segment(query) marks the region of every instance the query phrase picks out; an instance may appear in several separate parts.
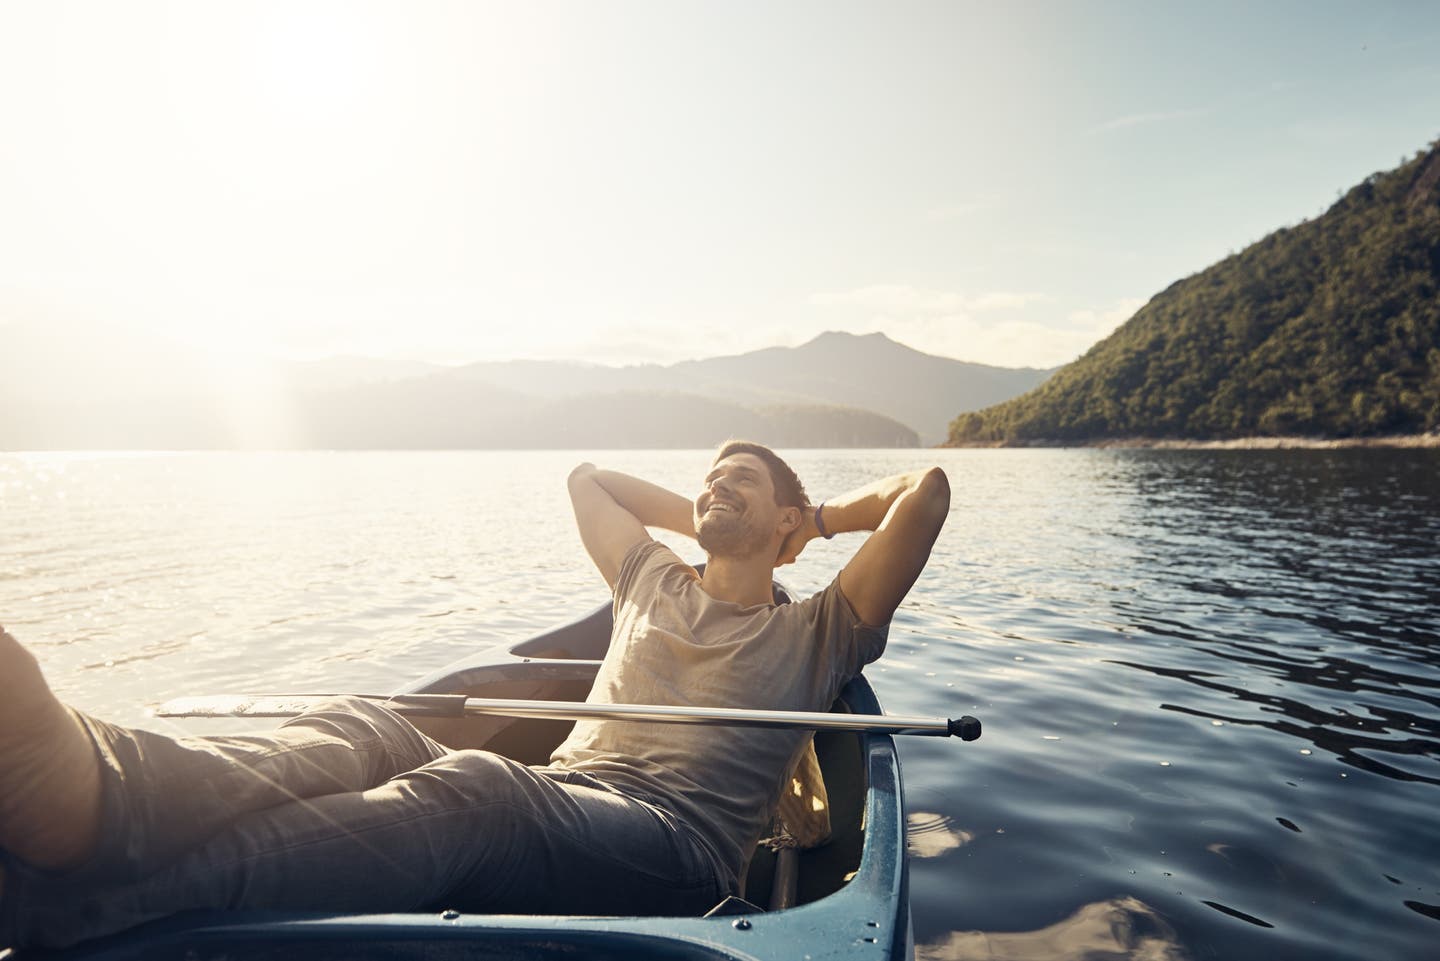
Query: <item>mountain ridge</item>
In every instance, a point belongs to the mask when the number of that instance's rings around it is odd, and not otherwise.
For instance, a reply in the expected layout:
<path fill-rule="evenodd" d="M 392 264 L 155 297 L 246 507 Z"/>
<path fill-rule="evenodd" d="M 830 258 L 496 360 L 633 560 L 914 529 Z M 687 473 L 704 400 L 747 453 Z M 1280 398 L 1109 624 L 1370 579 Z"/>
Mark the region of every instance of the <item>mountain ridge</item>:
<path fill-rule="evenodd" d="M 1010 397 L 1048 372 L 987 367 L 924 354 L 879 334 L 860 336 L 833 331 L 796 348 L 780 347 L 665 366 L 647 364 L 621 368 L 553 361 L 517 361 L 445 367 L 419 362 L 343 357 L 270 368 L 246 358 L 234 371 L 158 337 L 137 336 L 127 354 L 125 337 L 110 327 L 102 338 L 75 327 L 0 325 L 0 449 L 163 449 L 421 447 L 708 446 L 731 435 L 748 434 L 781 446 L 914 446 L 939 440 L 954 397 L 978 390 Z M 264 403 L 243 398 L 245 384 L 264 384 Z M 929 425 L 925 436 L 892 411 Z"/>
<path fill-rule="evenodd" d="M 649 364 L 611 367 L 564 361 L 478 362 L 450 369 L 431 376 L 478 380 L 498 387 L 533 392 L 548 398 L 619 389 L 680 390 L 701 396 L 746 404 L 798 404 L 857 407 L 887 416 L 914 429 L 925 446 L 942 442 L 954 410 L 1011 397 L 1043 381 L 1054 369 L 998 367 L 931 355 L 899 343 L 880 332 L 861 335 L 829 330 L 796 347 L 774 346 L 736 354 L 683 361 L 668 365 Z"/>

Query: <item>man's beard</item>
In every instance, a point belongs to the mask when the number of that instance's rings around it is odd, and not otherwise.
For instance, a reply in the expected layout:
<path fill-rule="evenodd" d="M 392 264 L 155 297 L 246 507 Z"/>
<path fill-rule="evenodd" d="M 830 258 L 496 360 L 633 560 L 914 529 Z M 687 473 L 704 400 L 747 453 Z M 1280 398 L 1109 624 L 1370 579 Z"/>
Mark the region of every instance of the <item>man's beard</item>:
<path fill-rule="evenodd" d="M 759 531 L 755 530 L 743 515 L 724 515 L 717 517 L 703 519 L 697 530 L 697 542 L 710 558 L 721 557 L 745 559 L 757 554 L 767 546 L 767 538 Z"/>

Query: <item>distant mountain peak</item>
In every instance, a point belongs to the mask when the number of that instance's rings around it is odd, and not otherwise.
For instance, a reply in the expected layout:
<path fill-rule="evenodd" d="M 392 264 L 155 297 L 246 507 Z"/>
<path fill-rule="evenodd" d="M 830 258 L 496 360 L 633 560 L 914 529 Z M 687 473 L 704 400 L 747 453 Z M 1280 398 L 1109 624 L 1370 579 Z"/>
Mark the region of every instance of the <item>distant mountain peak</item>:
<path fill-rule="evenodd" d="M 890 340 L 887 335 L 879 331 L 874 331 L 864 334 L 857 334 L 849 331 L 829 330 L 819 334 L 811 340 L 836 339 L 873 339 Z"/>
<path fill-rule="evenodd" d="M 853 343 L 861 341 L 873 344 L 883 343 L 902 346 L 882 332 L 877 331 L 865 334 L 856 334 L 844 331 L 825 331 L 800 346 L 803 347 L 819 344 Z"/>

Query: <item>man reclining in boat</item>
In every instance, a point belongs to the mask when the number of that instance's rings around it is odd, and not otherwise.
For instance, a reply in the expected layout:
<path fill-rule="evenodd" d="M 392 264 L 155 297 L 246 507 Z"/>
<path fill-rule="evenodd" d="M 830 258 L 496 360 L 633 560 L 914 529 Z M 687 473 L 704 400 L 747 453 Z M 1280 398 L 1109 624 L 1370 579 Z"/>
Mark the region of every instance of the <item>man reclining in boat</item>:
<path fill-rule="evenodd" d="M 260 735 L 180 738 L 112 725 L 64 707 L 47 688 L 32 654 L 0 632 L 0 946 L 69 944 L 180 910 L 199 908 L 388 912 L 445 906 L 476 912 L 697 915 L 737 891 L 742 872 L 809 734 L 795 730 L 582 720 L 545 766 L 530 767 L 483 750 L 449 751 L 376 702 L 344 697 Z M 793 471 L 769 449 L 743 441 L 722 446 L 694 502 L 637 478 L 581 464 L 568 478 L 581 540 L 614 594 L 615 627 L 589 700 L 815 711 L 827 709 L 847 680 L 882 653 L 891 616 L 919 574 L 949 510 L 949 484 L 939 468 L 888 477 L 813 508 Z M 772 604 L 772 569 L 795 559 L 811 539 L 851 531 L 873 531 L 830 585 L 807 600 Z M 702 576 L 647 534 L 648 526 L 694 535 L 709 559 Z"/>

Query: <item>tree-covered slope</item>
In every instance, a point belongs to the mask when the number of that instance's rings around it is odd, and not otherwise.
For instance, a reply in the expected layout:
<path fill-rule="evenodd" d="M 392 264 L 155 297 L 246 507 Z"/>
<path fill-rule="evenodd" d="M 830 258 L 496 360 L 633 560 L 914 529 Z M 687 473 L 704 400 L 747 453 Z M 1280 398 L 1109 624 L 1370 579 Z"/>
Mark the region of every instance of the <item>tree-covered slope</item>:
<path fill-rule="evenodd" d="M 1263 240 L 1158 294 L 1122 327 L 1036 389 L 1009 401 L 957 417 L 950 426 L 950 443 L 1074 443 L 1121 437 L 1217 439 L 1253 435 L 1361 436 L 1440 429 L 1440 140 L 1431 149 L 1395 170 L 1368 177 L 1317 219 L 1272 233 Z"/>

